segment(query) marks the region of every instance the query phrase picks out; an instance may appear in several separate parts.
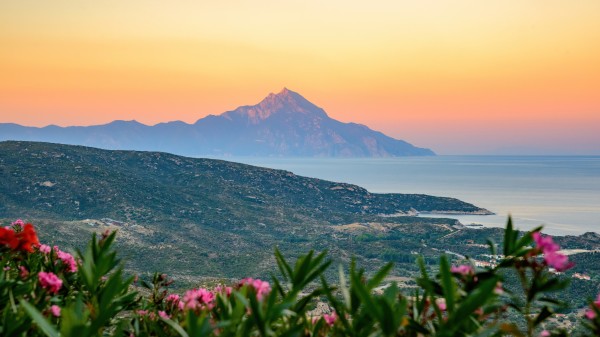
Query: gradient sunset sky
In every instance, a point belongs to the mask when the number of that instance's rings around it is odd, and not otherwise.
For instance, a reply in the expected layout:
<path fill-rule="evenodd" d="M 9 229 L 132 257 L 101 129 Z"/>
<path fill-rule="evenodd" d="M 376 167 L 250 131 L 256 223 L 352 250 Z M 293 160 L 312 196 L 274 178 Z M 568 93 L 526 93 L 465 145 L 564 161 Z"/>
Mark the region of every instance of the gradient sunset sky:
<path fill-rule="evenodd" d="M 0 2 L 0 121 L 33 126 L 102 124 L 118 119 L 134 119 L 147 124 L 176 120 L 192 122 L 209 114 L 218 114 L 241 105 L 255 104 L 270 92 L 279 92 L 285 85 L 326 110 L 332 118 L 365 124 L 374 129 L 443 154 L 600 154 L 600 0 L 515 0 L 315 1 L 311 0 L 245 1 L 159 1 L 155 0 L 49 1 L 18 0 Z"/>

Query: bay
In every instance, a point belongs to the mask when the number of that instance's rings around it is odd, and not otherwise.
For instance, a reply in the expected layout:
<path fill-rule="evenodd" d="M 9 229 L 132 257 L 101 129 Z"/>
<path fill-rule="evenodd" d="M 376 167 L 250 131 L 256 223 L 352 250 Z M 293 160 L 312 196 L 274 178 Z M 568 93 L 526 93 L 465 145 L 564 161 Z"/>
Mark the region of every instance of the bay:
<path fill-rule="evenodd" d="M 541 225 L 545 226 L 544 232 L 556 235 L 581 234 L 589 231 L 600 232 L 600 156 L 436 156 L 429 157 L 373 158 L 282 158 L 230 157 L 218 158 L 259 166 L 287 170 L 299 175 L 359 185 L 374 193 L 414 193 L 457 198 L 487 209 L 497 214 L 488 216 L 468 215 L 442 216 L 458 219 L 464 224 L 478 223 L 485 226 L 504 227 L 509 213 L 518 228 L 525 230 Z"/>

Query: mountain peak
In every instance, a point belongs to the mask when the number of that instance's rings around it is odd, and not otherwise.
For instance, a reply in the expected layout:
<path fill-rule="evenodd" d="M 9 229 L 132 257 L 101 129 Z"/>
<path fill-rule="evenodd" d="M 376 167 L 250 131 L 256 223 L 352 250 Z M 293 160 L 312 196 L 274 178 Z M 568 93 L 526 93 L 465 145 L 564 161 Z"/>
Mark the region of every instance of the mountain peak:
<path fill-rule="evenodd" d="M 288 94 L 292 93 L 294 92 L 290 90 L 286 87 L 282 87 L 284 88 L 276 95 L 290 95 Z"/>
<path fill-rule="evenodd" d="M 264 99 L 259 104 L 266 102 L 284 102 L 300 104 L 303 103 L 308 103 L 315 106 L 298 93 L 288 89 L 288 88 L 284 87 L 279 93 L 271 93 Z"/>
<path fill-rule="evenodd" d="M 243 106 L 231 111 L 225 113 L 221 116 L 230 119 L 247 118 L 251 124 L 257 124 L 275 114 L 298 114 L 317 117 L 315 118 L 327 118 L 325 111 L 312 103 L 296 92 L 284 87 L 278 94 L 271 93 L 256 105 L 250 106 Z"/>

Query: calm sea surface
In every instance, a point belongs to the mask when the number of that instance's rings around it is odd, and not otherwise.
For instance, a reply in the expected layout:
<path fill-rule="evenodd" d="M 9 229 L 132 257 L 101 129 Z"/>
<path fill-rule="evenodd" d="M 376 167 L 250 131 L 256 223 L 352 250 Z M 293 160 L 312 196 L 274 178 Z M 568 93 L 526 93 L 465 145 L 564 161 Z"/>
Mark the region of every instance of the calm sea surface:
<path fill-rule="evenodd" d="M 382 159 L 246 158 L 237 157 L 223 159 L 260 166 L 288 170 L 300 175 L 356 184 L 372 192 L 385 193 L 418 193 L 454 197 L 487 209 L 497 214 L 490 216 L 449 216 L 458 219 L 464 224 L 478 223 L 487 226 L 504 226 L 508 215 L 512 214 L 516 227 L 527 229 L 543 224 L 547 233 L 563 235 L 570 234 L 579 234 L 589 231 L 600 232 L 600 156 L 437 156 Z"/>

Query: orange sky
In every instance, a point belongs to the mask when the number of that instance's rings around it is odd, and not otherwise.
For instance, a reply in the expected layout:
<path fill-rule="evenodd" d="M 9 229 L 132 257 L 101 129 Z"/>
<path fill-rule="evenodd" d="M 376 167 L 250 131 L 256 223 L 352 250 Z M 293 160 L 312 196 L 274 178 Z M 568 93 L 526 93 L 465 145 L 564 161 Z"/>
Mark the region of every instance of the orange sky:
<path fill-rule="evenodd" d="M 0 121 L 31 125 L 86 125 L 104 123 L 117 119 L 134 119 L 149 124 L 173 120 L 192 122 L 208 114 L 218 114 L 241 105 L 256 103 L 270 92 L 278 92 L 285 85 L 326 110 L 335 119 L 363 123 L 384 133 L 445 154 L 476 153 L 549 153 L 600 154 L 600 0 L 559 1 L 555 0 L 466 0 L 374 1 L 202 1 L 182 0 L 167 2 L 155 0 L 53 1 L 21 0 L 0 2 Z"/>

